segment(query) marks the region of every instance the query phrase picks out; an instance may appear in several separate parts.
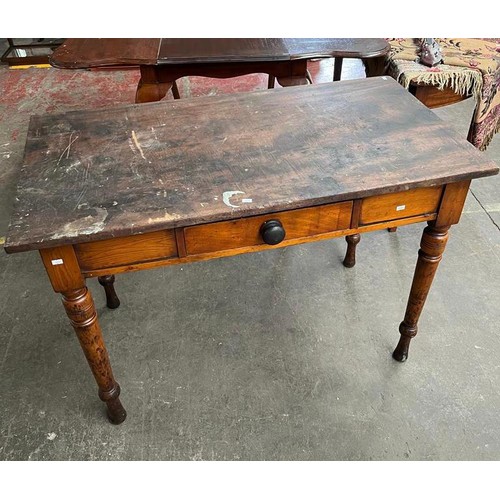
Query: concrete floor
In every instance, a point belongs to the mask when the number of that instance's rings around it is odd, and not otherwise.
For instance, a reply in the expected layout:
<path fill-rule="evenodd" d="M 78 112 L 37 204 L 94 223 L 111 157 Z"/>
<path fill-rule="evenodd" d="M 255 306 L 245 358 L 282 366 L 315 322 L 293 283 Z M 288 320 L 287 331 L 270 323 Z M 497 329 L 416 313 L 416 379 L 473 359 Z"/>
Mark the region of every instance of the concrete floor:
<path fill-rule="evenodd" d="M 384 231 L 364 236 L 358 248 L 358 265 L 350 271 L 341 265 L 345 246 L 342 239 L 188 265 L 121 275 L 116 281 L 122 307 L 108 311 L 97 280 L 89 280 L 128 417 L 123 426 L 108 425 L 94 382 L 58 297 L 53 293 L 36 252 L 8 256 L 0 251 L 0 459 L 7 460 L 486 460 L 500 460 L 500 177 L 474 180 L 461 223 L 454 229 L 406 364 L 398 364 L 391 359 L 405 307 L 423 224 L 399 229 L 394 235 Z M 132 103 L 138 72 L 68 72 L 52 69 L 11 70 L 0 66 L 0 237 L 5 235 L 30 114 Z M 185 96 L 265 87 L 265 76 L 252 76 L 234 83 L 199 79 L 183 80 L 180 87 Z M 469 101 L 435 111 L 465 134 L 473 104 Z M 330 60 L 312 66 L 314 81 L 327 81 L 332 77 Z M 346 61 L 343 78 L 363 76 L 358 61 Z M 500 139 L 497 135 L 486 154 L 500 163 Z"/>

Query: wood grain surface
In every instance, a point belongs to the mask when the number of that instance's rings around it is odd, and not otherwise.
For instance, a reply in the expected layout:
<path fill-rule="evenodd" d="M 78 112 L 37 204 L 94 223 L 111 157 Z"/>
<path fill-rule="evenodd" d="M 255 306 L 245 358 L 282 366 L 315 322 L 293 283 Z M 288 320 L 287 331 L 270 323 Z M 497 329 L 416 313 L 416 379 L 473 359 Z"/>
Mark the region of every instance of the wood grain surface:
<path fill-rule="evenodd" d="M 235 220 L 208 224 L 185 228 L 185 242 L 188 255 L 212 252 L 250 246 L 265 245 L 259 231 L 263 223 L 274 218 L 274 216 L 265 215 Z M 275 217 L 282 223 L 286 232 L 286 241 L 349 228 L 352 210 L 352 201 L 334 204 L 289 211 L 281 212 Z"/>
<path fill-rule="evenodd" d="M 284 43 L 291 58 L 294 59 L 298 58 L 323 57 L 362 58 L 371 58 L 385 55 L 390 49 L 390 45 L 384 38 L 284 38 Z"/>
<path fill-rule="evenodd" d="M 50 56 L 50 61 L 53 66 L 61 68 L 85 68 L 115 65 L 154 65 L 194 63 L 269 61 L 285 60 L 318 57 L 347 57 L 370 58 L 386 54 L 391 46 L 382 38 L 356 38 L 352 39 L 346 38 L 223 38 L 192 38 L 118 39 L 102 38 L 100 39 L 68 39 Z"/>
<path fill-rule="evenodd" d="M 232 61 L 243 62 L 257 60 L 263 61 L 286 60 L 290 59 L 287 49 L 282 39 L 278 38 L 225 38 L 219 39 L 209 38 L 205 39 L 167 38 L 161 38 L 158 64 L 180 63 L 184 62 L 193 63 L 228 62 Z"/>
<path fill-rule="evenodd" d="M 74 38 L 66 40 L 49 58 L 51 66 L 62 68 L 75 69 L 83 69 L 93 67 L 122 65 L 153 64 L 157 63 L 160 42 L 161 38 L 142 39 L 112 38 L 83 39 Z"/>
<path fill-rule="evenodd" d="M 498 173 L 498 167 L 420 103 L 391 78 L 380 77 L 284 89 L 181 100 L 167 104 L 157 103 L 33 117 L 30 124 L 24 160 L 20 173 L 17 196 L 5 245 L 7 253 L 97 240 L 308 207 L 491 175 Z"/>

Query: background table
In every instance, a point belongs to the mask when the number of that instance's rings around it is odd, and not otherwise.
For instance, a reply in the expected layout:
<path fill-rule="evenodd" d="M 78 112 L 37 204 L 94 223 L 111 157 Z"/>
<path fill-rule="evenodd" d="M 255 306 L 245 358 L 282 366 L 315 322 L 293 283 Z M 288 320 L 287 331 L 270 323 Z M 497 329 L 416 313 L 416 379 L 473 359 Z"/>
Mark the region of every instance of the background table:
<path fill-rule="evenodd" d="M 316 58 L 335 57 L 334 80 L 340 80 L 343 58 L 357 58 L 365 60 L 382 57 L 389 51 L 390 45 L 383 39 L 310 38 L 200 39 L 158 39 L 69 39 L 55 51 L 51 58 L 51 64 L 58 68 L 79 69 L 134 65 L 140 65 L 141 76 L 136 95 L 136 102 L 160 101 L 172 87 L 175 99 L 180 97 L 174 81 L 185 76 L 203 76 L 215 78 L 229 78 L 254 73 L 264 73 L 269 75 L 269 87 L 273 87 L 275 78 L 283 87 L 308 83 L 307 61 Z"/>

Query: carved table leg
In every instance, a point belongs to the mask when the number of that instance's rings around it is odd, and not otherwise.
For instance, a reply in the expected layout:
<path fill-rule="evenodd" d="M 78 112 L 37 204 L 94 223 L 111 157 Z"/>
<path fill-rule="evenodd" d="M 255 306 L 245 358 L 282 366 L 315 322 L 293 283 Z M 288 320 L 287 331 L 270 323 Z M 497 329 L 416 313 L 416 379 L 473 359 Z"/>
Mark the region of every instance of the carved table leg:
<path fill-rule="evenodd" d="M 120 301 L 118 297 L 114 288 L 115 276 L 113 275 L 106 275 L 98 277 L 98 282 L 103 286 L 106 295 L 107 307 L 111 309 L 115 309 L 119 307 Z"/>
<path fill-rule="evenodd" d="M 104 343 L 93 300 L 88 289 L 85 287 L 80 289 L 63 292 L 63 303 L 67 314 L 76 333 L 89 365 L 99 388 L 98 392 L 100 399 L 106 403 L 108 410 L 108 417 L 113 424 L 120 424 L 126 419 L 126 412 L 119 399 L 120 388 L 113 375 L 107 351 Z"/>
<path fill-rule="evenodd" d="M 429 222 L 423 233 L 421 243 L 409 298 L 404 319 L 399 328 L 401 336 L 398 344 L 393 354 L 393 358 L 398 361 L 402 362 L 407 359 L 409 346 L 411 340 L 417 333 L 417 324 L 439 263 L 441 260 L 448 238 L 448 234 L 449 226 L 438 227 L 434 227 L 434 222 Z"/>
<path fill-rule="evenodd" d="M 355 234 L 346 236 L 347 248 L 346 254 L 343 263 L 344 266 L 350 268 L 354 267 L 356 262 L 356 247 L 360 240 L 360 234 L 359 233 Z"/>

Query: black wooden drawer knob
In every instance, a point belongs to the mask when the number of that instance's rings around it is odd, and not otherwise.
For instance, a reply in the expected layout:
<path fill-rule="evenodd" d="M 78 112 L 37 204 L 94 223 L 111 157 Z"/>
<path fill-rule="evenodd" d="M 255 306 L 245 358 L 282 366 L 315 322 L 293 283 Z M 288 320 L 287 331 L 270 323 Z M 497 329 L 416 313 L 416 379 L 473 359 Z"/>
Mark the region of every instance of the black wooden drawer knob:
<path fill-rule="evenodd" d="M 262 238 L 266 244 L 272 245 L 276 245 L 280 243 L 284 240 L 286 234 L 284 228 L 282 224 L 279 220 L 271 220 L 266 222 L 261 226 L 260 231 Z"/>

